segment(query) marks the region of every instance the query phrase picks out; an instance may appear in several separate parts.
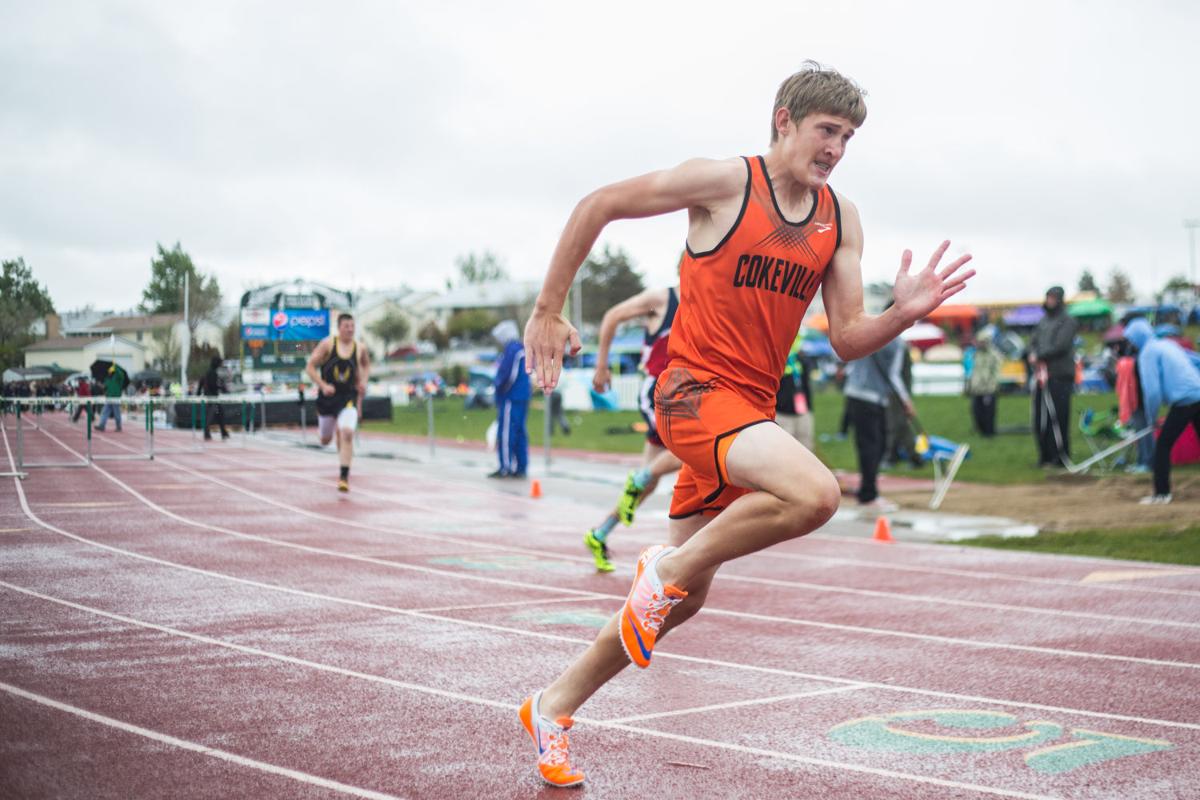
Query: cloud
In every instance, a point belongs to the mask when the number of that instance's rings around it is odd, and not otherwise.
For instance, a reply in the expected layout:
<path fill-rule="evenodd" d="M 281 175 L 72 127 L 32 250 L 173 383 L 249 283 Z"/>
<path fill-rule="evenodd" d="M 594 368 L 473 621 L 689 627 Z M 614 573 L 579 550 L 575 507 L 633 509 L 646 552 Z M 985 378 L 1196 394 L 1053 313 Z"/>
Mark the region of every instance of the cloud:
<path fill-rule="evenodd" d="M 1070 285 L 1085 265 L 1098 275 L 1121 263 L 1141 291 L 1153 290 L 1188 263 L 1182 218 L 1199 216 L 1200 155 L 1191 140 L 1200 120 L 1189 82 L 1200 70 L 1192 40 L 1200 15 L 1189 3 L 1161 3 L 1135 9 L 1116 4 L 1014 3 L 997 10 L 950 3 L 740 4 L 622 2 L 596 7 L 544 2 L 442 4 L 357 3 L 335 9 L 323 4 L 9 4 L 0 37 L 0 245 L 6 258 L 22 254 L 61 306 L 133 304 L 147 279 L 155 242 L 180 243 L 234 295 L 248 283 L 301 276 L 337 284 L 441 286 L 459 253 L 490 248 L 502 256 L 518 278 L 540 278 L 571 208 L 583 195 L 603 184 L 700 156 L 725 158 L 764 150 L 775 86 L 807 56 L 834 64 L 868 88 L 870 115 L 831 182 L 861 209 L 867 234 L 866 279 L 889 279 L 904 246 L 924 254 L 946 236 L 975 253 L 981 272 L 967 297 L 1038 294 L 1048 278 Z M 615 224 L 600 239 L 625 248 L 654 283 L 670 282 L 686 230 L 684 214 Z"/>

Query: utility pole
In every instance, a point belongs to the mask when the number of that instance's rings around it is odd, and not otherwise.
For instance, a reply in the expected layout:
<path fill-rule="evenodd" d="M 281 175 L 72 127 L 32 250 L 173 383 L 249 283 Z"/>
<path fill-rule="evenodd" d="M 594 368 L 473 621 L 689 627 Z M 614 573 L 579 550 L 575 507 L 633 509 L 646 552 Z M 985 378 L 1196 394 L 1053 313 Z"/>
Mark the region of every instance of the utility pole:
<path fill-rule="evenodd" d="M 190 328 L 188 324 L 189 314 L 189 302 L 190 288 L 189 273 L 185 271 L 183 289 L 183 306 L 184 310 L 183 317 L 184 326 L 181 349 L 181 384 L 184 395 L 188 394 L 187 370 L 191 346 Z"/>
<path fill-rule="evenodd" d="M 578 331 L 582 331 L 583 324 L 582 313 L 582 290 L 583 278 L 582 269 L 577 275 L 571 294 L 573 302 L 573 322 Z"/>
<path fill-rule="evenodd" d="M 1193 290 L 1195 296 L 1197 283 L 1196 278 L 1196 231 L 1200 226 L 1200 219 L 1193 218 L 1184 220 L 1183 224 L 1189 235 L 1189 269 L 1188 278 Z"/>

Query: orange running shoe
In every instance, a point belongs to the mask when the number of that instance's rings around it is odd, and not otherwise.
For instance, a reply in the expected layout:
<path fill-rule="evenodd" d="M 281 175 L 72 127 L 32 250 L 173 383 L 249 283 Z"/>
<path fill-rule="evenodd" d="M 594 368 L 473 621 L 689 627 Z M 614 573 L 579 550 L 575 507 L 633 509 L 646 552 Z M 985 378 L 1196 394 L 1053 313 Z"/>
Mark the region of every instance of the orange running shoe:
<path fill-rule="evenodd" d="M 349 492 L 349 484 L 347 479 L 340 478 L 337 484 L 337 488 L 339 492 Z"/>
<path fill-rule="evenodd" d="M 542 693 L 539 691 L 524 700 L 519 710 L 520 720 L 534 742 L 538 756 L 538 768 L 542 779 L 551 785 L 559 787 L 568 787 L 582 784 L 586 775 L 571 765 L 569 757 L 569 744 L 566 732 L 574 724 L 570 717 L 561 717 L 553 722 L 538 713 Z"/>
<path fill-rule="evenodd" d="M 662 557 L 677 548 L 662 545 L 656 545 L 644 549 L 639 558 L 632 587 L 622 610 L 620 620 L 620 642 L 626 654 L 639 669 L 648 667 L 659 631 L 672 608 L 686 597 L 687 593 L 673 586 L 663 584 L 657 575 L 656 564 Z"/>

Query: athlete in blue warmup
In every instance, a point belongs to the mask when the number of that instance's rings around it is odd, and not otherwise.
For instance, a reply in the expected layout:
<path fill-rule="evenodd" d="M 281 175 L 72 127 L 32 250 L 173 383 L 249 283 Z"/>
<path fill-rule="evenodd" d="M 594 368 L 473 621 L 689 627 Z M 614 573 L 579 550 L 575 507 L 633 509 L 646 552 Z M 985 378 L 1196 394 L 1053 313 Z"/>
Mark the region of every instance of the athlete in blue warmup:
<path fill-rule="evenodd" d="M 501 345 L 503 349 L 494 381 L 497 412 L 497 451 L 499 458 L 499 468 L 488 476 L 492 478 L 526 478 L 528 459 L 528 441 L 526 427 L 526 419 L 531 390 L 530 380 L 526 372 L 524 347 L 517 324 L 512 320 L 504 320 L 494 327 L 491 334 Z"/>

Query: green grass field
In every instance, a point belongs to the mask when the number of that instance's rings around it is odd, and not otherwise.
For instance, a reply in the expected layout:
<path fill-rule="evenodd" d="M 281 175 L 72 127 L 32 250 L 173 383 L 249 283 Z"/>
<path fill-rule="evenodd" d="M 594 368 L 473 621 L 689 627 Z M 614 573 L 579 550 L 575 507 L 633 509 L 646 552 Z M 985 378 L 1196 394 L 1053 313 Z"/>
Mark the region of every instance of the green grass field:
<path fill-rule="evenodd" d="M 1001 549 L 1102 557 L 1184 565 L 1200 566 L 1200 526 L 1194 525 L 1181 530 L 1160 526 L 1118 531 L 1108 530 L 1087 530 L 1062 533 L 1043 532 L 1032 538 L 1006 538 L 991 536 L 961 541 L 954 544 Z"/>

